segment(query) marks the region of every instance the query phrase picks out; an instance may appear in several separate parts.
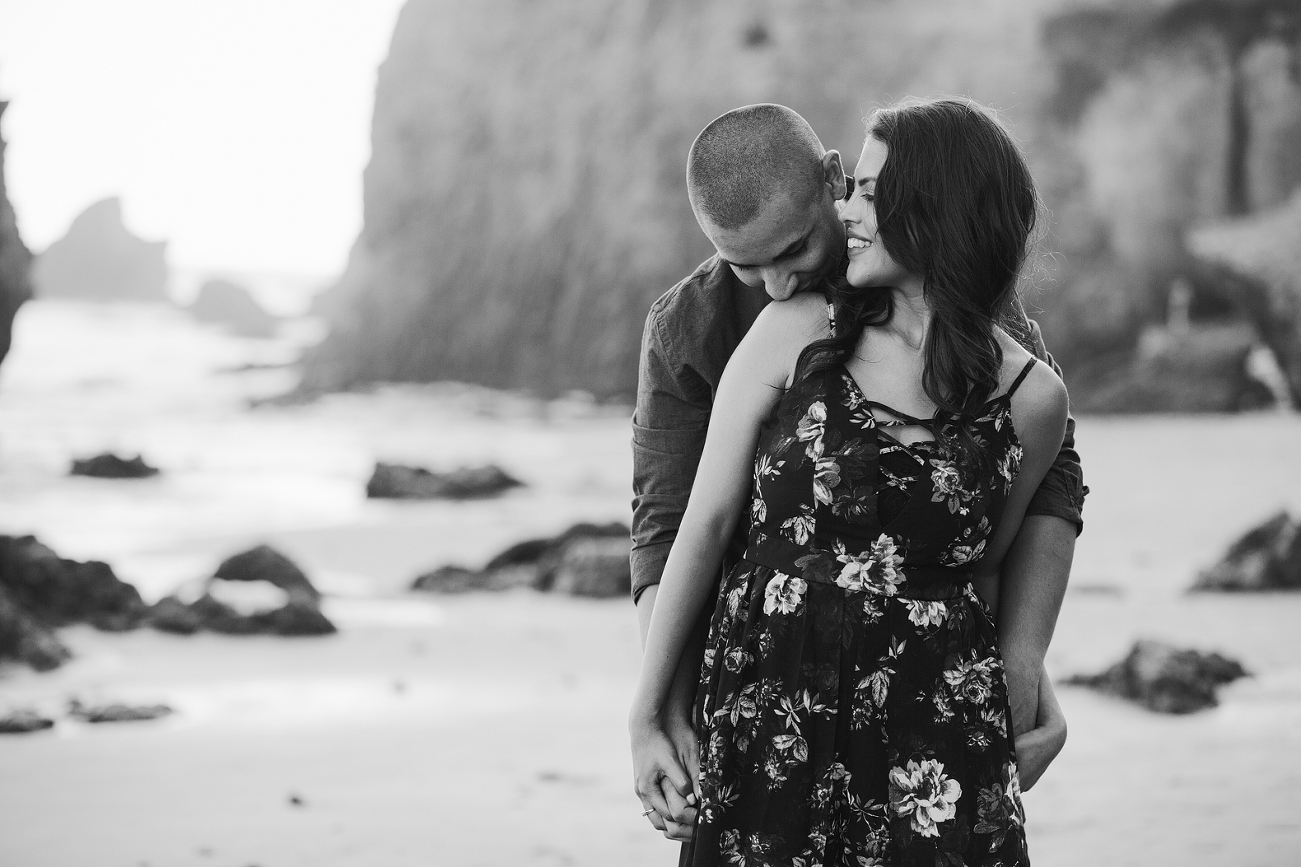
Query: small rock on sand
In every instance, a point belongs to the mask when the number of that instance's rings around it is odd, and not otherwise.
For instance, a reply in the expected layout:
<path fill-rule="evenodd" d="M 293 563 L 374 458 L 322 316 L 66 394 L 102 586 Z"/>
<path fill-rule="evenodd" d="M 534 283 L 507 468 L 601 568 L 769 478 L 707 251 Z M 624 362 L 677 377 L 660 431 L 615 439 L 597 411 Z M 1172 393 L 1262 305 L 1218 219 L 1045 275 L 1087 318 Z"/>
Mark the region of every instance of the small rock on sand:
<path fill-rule="evenodd" d="M 1157 641 L 1139 640 L 1125 659 L 1096 675 L 1078 675 L 1068 678 L 1066 682 L 1090 687 L 1106 693 L 1135 701 L 1156 712 L 1179 714 L 1189 713 L 1217 705 L 1216 688 L 1249 674 L 1240 664 L 1217 653 L 1204 653 L 1189 649 L 1182 649 Z"/>
<path fill-rule="evenodd" d="M 434 473 L 427 469 L 379 462 L 367 484 L 367 497 L 373 498 L 418 499 L 466 499 L 492 497 L 524 484 L 495 465 L 463 468 L 444 473 Z"/>
<path fill-rule="evenodd" d="M 314 601 L 320 599 L 321 594 L 311 583 L 303 571 L 289 558 L 267 545 L 260 545 L 246 551 L 233 555 L 221 563 L 214 574 L 215 578 L 230 581 L 265 581 L 282 589 L 292 598 L 306 598 Z"/>
<path fill-rule="evenodd" d="M 52 728 L 55 722 L 29 709 L 18 709 L 0 717 L 0 734 L 13 734 L 26 733 Z"/>
<path fill-rule="evenodd" d="M 140 455 L 127 459 L 111 453 L 104 453 L 85 459 L 74 459 L 70 471 L 70 475 L 112 479 L 130 479 L 151 477 L 160 473 L 158 469 L 147 464 Z"/>
<path fill-rule="evenodd" d="M 512 545 L 491 559 L 480 572 L 457 566 L 444 566 L 418 577 L 413 584 L 413 589 L 431 592 L 455 593 L 479 590 L 504 590 L 522 587 L 584 596 L 603 597 L 626 595 L 630 592 L 631 580 L 629 561 L 630 541 L 628 527 L 618 522 L 601 525 L 586 523 L 576 524 L 557 536 L 527 540 Z"/>
<path fill-rule="evenodd" d="M 118 703 L 88 706 L 75 699 L 69 703 L 69 715 L 89 723 L 96 723 L 151 720 L 170 715 L 175 711 L 169 706 L 164 704 L 146 705 L 129 705 Z"/>
<path fill-rule="evenodd" d="M 1282 589 L 1301 589 L 1301 524 L 1293 520 L 1286 511 L 1281 511 L 1234 542 L 1220 561 L 1200 574 L 1193 585 L 1193 590 L 1250 591 Z"/>

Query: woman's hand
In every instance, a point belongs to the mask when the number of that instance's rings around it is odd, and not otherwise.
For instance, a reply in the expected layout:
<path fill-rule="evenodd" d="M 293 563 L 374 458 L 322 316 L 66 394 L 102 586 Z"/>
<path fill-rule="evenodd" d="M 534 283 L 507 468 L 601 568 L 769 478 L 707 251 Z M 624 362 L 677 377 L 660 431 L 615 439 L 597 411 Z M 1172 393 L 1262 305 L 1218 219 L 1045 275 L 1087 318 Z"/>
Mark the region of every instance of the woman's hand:
<path fill-rule="evenodd" d="M 689 721 L 675 717 L 675 722 L 665 725 L 654 719 L 635 718 L 630 722 L 635 790 L 645 809 L 654 811 L 646 814 L 653 826 L 669 839 L 684 842 L 691 839 L 695 822 L 697 798 L 693 785 L 698 775 L 697 740 Z"/>
<path fill-rule="evenodd" d="M 1039 679 L 1039 698 L 1036 724 L 1034 728 L 1015 738 L 1015 747 L 1017 756 L 1018 774 L 1022 790 L 1027 792 L 1034 786 L 1064 746 L 1067 734 L 1066 720 L 1054 692 L 1050 679 L 1045 670 Z"/>

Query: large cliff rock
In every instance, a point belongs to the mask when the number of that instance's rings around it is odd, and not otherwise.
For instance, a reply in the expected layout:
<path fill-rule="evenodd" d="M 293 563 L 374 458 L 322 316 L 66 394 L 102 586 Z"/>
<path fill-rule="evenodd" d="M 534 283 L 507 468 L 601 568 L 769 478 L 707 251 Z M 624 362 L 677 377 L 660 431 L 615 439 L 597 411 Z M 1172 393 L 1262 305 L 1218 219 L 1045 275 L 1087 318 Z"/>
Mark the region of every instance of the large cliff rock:
<path fill-rule="evenodd" d="M 1167 283 L 1186 265 L 1184 230 L 1198 220 L 1270 206 L 1301 180 L 1295 141 L 1301 102 L 1287 59 L 1296 57 L 1298 6 L 1282 0 L 1163 0 L 1138 6 L 1106 0 L 947 0 L 925 4 L 865 4 L 844 0 L 803 0 L 760 6 L 735 0 L 557 0 L 409 1 L 400 14 L 388 58 L 380 69 L 365 190 L 365 224 L 343 276 L 322 307 L 332 321 L 331 335 L 309 358 L 304 383 L 308 390 L 344 387 L 370 380 L 460 379 L 553 392 L 580 387 L 604 396 L 632 392 L 642 323 L 650 302 L 712 252 L 691 217 L 682 180 L 686 151 L 696 132 L 717 113 L 744 103 L 768 100 L 792 105 L 852 164 L 863 138 L 861 119 L 874 104 L 909 94 L 959 92 L 1001 108 L 1029 155 L 1054 226 L 1044 245 L 1058 254 L 1032 275 L 1049 289 L 1036 300 L 1050 346 L 1068 365 L 1117 370 L 1133 362 L 1144 326 L 1162 318 Z"/>
<path fill-rule="evenodd" d="M 167 285 L 166 242 L 143 241 L 132 234 L 123 224 L 120 200 L 115 197 L 95 202 L 74 219 L 66 235 L 52 244 L 38 256 L 33 268 L 33 278 L 38 296 L 80 298 L 95 300 L 128 300 L 165 301 Z"/>
<path fill-rule="evenodd" d="M 13 320 L 20 305 L 32 296 L 29 271 L 31 255 L 19 236 L 15 213 L 7 197 L 4 168 L 5 141 L 0 136 L 0 362 L 7 354 L 11 341 Z M 0 101 L 0 117 L 9 103 Z"/>

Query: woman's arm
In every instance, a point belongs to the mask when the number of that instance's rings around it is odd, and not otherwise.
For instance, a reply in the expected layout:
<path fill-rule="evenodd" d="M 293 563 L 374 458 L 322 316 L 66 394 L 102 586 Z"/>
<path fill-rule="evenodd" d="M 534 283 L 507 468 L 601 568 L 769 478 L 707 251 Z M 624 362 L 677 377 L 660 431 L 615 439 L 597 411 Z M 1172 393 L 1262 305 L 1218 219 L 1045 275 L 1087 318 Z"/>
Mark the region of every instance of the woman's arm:
<path fill-rule="evenodd" d="M 825 306 L 819 294 L 767 306 L 733 355 L 720 382 L 703 451 L 689 501 L 661 579 L 646 640 L 642 668 L 629 719 L 637 789 L 645 804 L 661 809 L 658 779 L 667 775 L 684 795 L 690 786 L 665 737 L 665 713 L 675 672 L 693 625 L 704 606 L 725 549 L 751 492 L 754 460 L 761 423 L 781 397 L 800 350 L 826 330 Z"/>

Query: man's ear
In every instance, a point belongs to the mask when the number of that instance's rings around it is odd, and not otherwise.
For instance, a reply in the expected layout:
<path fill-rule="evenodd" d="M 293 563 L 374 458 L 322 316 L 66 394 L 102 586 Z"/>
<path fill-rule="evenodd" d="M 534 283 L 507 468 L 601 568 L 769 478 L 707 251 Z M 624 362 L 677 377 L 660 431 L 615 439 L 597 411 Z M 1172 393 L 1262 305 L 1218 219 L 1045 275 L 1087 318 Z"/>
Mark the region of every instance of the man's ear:
<path fill-rule="evenodd" d="M 839 152 L 833 149 L 826 151 L 821 161 L 824 177 L 824 181 L 828 186 L 835 200 L 840 201 L 846 198 L 847 190 L 847 181 Z"/>

